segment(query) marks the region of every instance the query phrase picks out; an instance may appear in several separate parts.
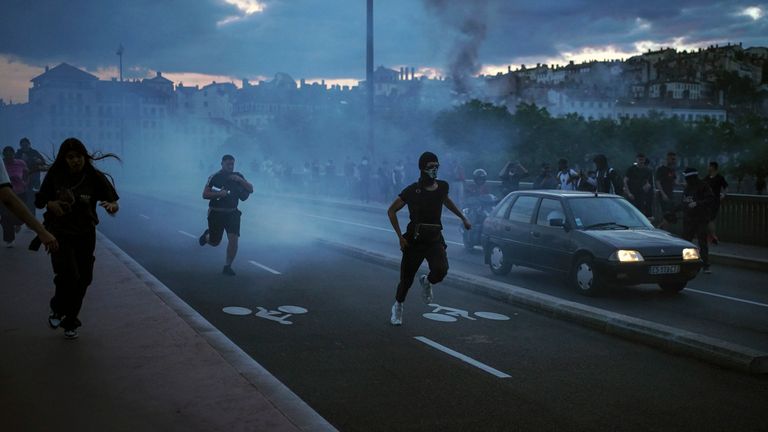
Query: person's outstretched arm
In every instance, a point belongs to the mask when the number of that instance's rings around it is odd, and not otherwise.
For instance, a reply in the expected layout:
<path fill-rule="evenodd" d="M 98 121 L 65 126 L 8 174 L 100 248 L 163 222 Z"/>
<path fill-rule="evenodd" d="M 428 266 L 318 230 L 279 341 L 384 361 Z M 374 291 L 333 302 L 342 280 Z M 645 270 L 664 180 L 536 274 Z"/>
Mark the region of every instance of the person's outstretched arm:
<path fill-rule="evenodd" d="M 10 187 L 4 187 L 0 186 L 0 201 L 10 211 L 25 223 L 31 229 L 37 234 L 41 241 L 45 246 L 46 250 L 55 251 L 58 247 L 57 239 L 49 232 L 43 226 L 28 209 L 26 205 L 17 196 Z"/>

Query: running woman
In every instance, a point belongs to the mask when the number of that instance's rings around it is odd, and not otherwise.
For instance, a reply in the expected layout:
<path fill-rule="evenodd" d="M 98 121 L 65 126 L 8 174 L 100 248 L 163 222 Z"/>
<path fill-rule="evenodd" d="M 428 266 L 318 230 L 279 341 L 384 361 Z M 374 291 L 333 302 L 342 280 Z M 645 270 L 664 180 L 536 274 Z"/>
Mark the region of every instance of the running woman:
<path fill-rule="evenodd" d="M 55 293 L 50 303 L 49 325 L 53 328 L 63 327 L 65 339 L 74 339 L 78 337 L 77 329 L 82 325 L 78 318 L 87 288 L 91 284 L 95 259 L 96 225 L 100 222 L 96 211 L 97 203 L 113 216 L 120 210 L 117 202 L 119 198 L 110 177 L 93 166 L 92 162 L 109 157 L 120 159 L 113 154 L 99 155 L 90 154 L 82 142 L 75 138 L 68 138 L 62 144 L 35 198 L 36 208 L 46 208 L 45 227 L 58 239 L 59 247 L 50 253 L 54 275 Z"/>
<path fill-rule="evenodd" d="M 199 245 L 209 244 L 214 247 L 219 245 L 226 229 L 228 241 L 225 264 L 222 271 L 223 275 L 236 276 L 231 267 L 237 253 L 240 230 L 241 213 L 238 209 L 238 200 L 245 201 L 254 190 L 252 184 L 247 181 L 241 173 L 234 171 L 235 159 L 232 155 L 227 154 L 222 157 L 221 164 L 221 170 L 210 176 L 203 190 L 203 199 L 209 200 L 208 219 L 208 227 L 199 238 Z"/>
<path fill-rule="evenodd" d="M 447 274 L 448 266 L 446 251 L 447 247 L 442 235 L 441 213 L 443 205 L 459 217 L 467 230 L 471 229 L 471 224 L 448 196 L 450 186 L 447 182 L 437 179 L 439 164 L 437 156 L 429 151 L 420 156 L 418 163 L 420 174 L 419 180 L 403 189 L 388 209 L 388 217 L 398 238 L 402 255 L 399 283 L 397 287 L 395 302 L 391 308 L 391 325 L 402 325 L 403 315 L 403 305 L 408 291 L 422 262 L 426 259 L 429 266 L 429 274 L 419 276 L 420 284 L 422 288 L 422 297 L 425 303 L 433 302 L 432 285 L 441 282 Z M 405 234 L 402 233 L 397 217 L 397 212 L 407 205 L 410 219 Z"/>

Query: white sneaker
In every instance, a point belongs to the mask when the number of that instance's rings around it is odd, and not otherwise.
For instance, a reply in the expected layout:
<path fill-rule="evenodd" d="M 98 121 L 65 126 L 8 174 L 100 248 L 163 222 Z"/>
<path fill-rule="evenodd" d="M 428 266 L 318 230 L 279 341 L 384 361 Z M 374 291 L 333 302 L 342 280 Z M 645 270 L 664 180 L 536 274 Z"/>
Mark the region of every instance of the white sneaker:
<path fill-rule="evenodd" d="M 397 326 L 402 325 L 403 303 L 398 302 L 396 301 L 392 307 L 391 314 L 391 318 L 390 320 L 391 324 Z"/>
<path fill-rule="evenodd" d="M 5 247 L 8 248 L 13 248 L 15 245 L 15 241 L 11 241 L 9 242 L 5 242 Z"/>
<path fill-rule="evenodd" d="M 433 293 L 432 286 L 428 279 L 427 275 L 421 275 L 419 279 L 420 283 L 422 287 L 422 298 L 425 304 L 430 304 L 433 300 Z"/>

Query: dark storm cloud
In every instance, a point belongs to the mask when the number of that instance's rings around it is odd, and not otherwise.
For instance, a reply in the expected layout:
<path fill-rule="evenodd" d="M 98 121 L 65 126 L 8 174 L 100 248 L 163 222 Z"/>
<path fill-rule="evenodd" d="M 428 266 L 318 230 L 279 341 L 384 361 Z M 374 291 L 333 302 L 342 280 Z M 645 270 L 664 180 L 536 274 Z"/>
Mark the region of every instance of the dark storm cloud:
<path fill-rule="evenodd" d="M 270 75 L 283 70 L 297 78 L 324 76 L 364 76 L 365 1 L 354 0 L 321 2 L 316 0 L 265 0 L 266 10 L 219 27 L 218 22 L 233 16 L 244 16 L 236 7 L 219 0 L 196 1 L 116 0 L 50 0 L 36 1 L 4 0 L 0 17 L 0 53 L 36 65 L 66 61 L 91 68 L 115 64 L 117 44 L 124 43 L 126 65 L 164 70 L 240 76 Z M 734 13 L 749 6 L 759 6 L 768 11 L 768 5 L 746 1 L 587 1 L 567 0 L 534 2 L 483 0 L 484 8 L 470 20 L 473 27 L 455 25 L 433 7 L 465 9 L 470 2 L 462 0 L 427 0 L 432 6 L 413 0 L 376 1 L 376 64 L 442 67 L 449 71 L 460 58 L 474 74 L 478 64 L 503 64 L 516 57 L 555 56 L 564 50 L 576 51 L 583 47 L 613 45 L 630 52 L 637 41 L 668 41 L 682 36 L 689 45 L 702 41 L 742 41 L 747 45 L 768 45 L 768 16 L 756 21 Z"/>

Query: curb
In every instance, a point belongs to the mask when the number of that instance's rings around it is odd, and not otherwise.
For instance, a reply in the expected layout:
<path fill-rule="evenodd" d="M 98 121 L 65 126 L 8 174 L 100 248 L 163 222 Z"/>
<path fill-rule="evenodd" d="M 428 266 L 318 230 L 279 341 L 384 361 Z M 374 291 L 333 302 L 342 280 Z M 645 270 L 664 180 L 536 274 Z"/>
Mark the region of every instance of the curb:
<path fill-rule="evenodd" d="M 97 231 L 97 239 L 146 285 L 169 307 L 175 312 L 209 344 L 258 391 L 298 428 L 304 431 L 338 431 L 334 427 L 268 371 L 216 328 L 166 286 L 102 233 Z"/>
<path fill-rule="evenodd" d="M 699 334 L 562 299 L 516 286 L 499 282 L 489 279 L 451 270 L 445 280 L 452 286 L 557 318 L 566 320 L 616 336 L 664 350 L 675 354 L 688 356 L 723 367 L 753 374 L 768 374 L 768 354 L 757 350 Z M 393 268 L 399 269 L 400 260 L 396 257 L 369 251 L 344 244 L 316 238 L 318 243 L 335 250 L 360 259 Z"/>
<path fill-rule="evenodd" d="M 764 260 L 755 258 L 747 258 L 735 255 L 723 253 L 713 252 L 711 246 L 709 254 L 712 263 L 715 264 L 764 272 L 768 272 L 768 260 Z M 269 198 L 288 199 L 295 197 L 312 203 L 317 205 L 340 208 L 346 208 L 375 213 L 380 212 L 386 212 L 386 207 L 377 207 L 373 205 L 359 204 L 351 203 L 340 201 L 334 201 L 307 196 L 291 195 L 281 195 L 262 193 L 257 192 L 256 194 L 260 196 Z M 449 223 L 459 226 L 460 221 L 452 214 L 446 214 L 445 220 Z"/>

